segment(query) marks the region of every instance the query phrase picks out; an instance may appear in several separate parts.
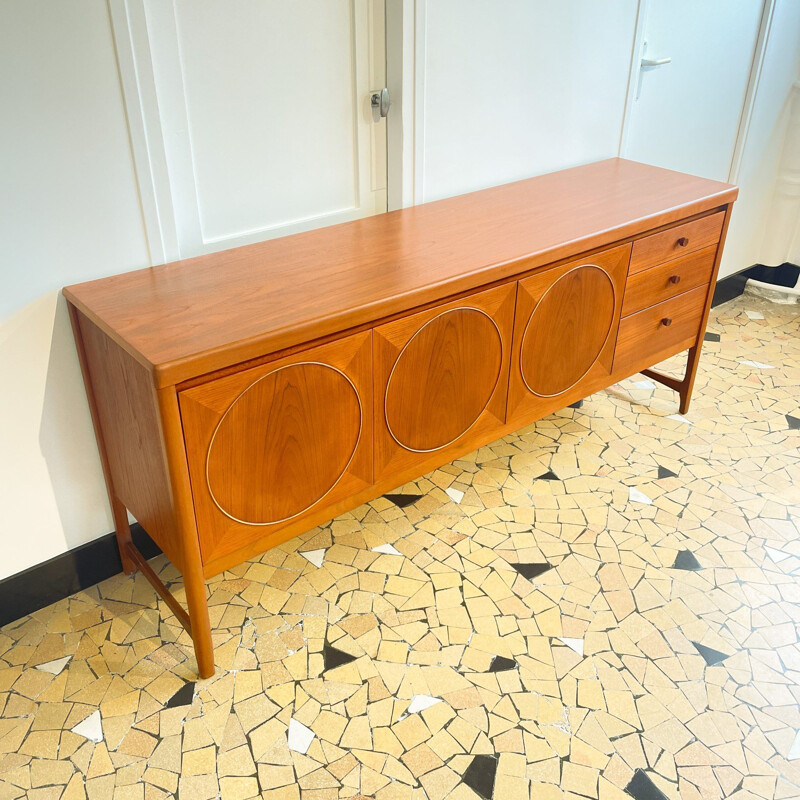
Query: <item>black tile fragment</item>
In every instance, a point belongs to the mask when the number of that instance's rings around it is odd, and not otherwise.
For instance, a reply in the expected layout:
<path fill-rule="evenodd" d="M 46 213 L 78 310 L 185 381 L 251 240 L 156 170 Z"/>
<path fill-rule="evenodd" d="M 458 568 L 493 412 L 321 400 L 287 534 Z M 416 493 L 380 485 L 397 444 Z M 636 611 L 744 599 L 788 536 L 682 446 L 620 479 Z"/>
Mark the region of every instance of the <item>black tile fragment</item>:
<path fill-rule="evenodd" d="M 401 509 L 411 505 L 423 497 L 423 495 L 413 494 L 386 494 L 382 496 L 389 500 Z"/>
<path fill-rule="evenodd" d="M 709 647 L 693 641 L 692 643 L 706 662 L 707 665 L 712 666 L 717 664 L 728 658 L 730 654 L 726 654 Z"/>
<path fill-rule="evenodd" d="M 189 682 L 184 684 L 181 688 L 177 690 L 173 696 L 169 699 L 164 708 L 172 708 L 191 704 L 193 700 L 195 687 L 195 682 Z"/>
<path fill-rule="evenodd" d="M 641 768 L 637 768 L 633 776 L 624 791 L 637 800 L 668 800 L 664 793 L 660 790 L 645 772 Z"/>
<path fill-rule="evenodd" d="M 688 550 L 682 550 L 677 553 L 673 567 L 671 568 L 689 571 L 694 571 L 702 569 L 702 567 L 692 552 Z"/>
<path fill-rule="evenodd" d="M 325 641 L 323 648 L 323 657 L 324 663 L 323 672 L 355 661 L 357 657 L 332 646 Z"/>
<path fill-rule="evenodd" d="M 569 405 L 569 408 L 577 409 L 581 408 L 585 400 L 581 399 L 574 403 Z"/>
<path fill-rule="evenodd" d="M 489 668 L 489 672 L 497 672 L 513 670 L 517 668 L 517 662 L 513 659 L 511 659 L 497 655 L 493 657 Z"/>
<path fill-rule="evenodd" d="M 662 479 L 672 477 L 678 477 L 678 475 L 672 471 L 664 467 L 659 465 L 658 468 L 658 479 Z"/>
<path fill-rule="evenodd" d="M 536 478 L 536 480 L 559 481 L 560 479 L 552 470 L 548 470 L 548 471 L 541 475 Z"/>
<path fill-rule="evenodd" d="M 704 336 L 704 341 L 711 342 L 720 342 L 721 338 L 720 334 L 712 332 L 706 332 Z"/>
<path fill-rule="evenodd" d="M 552 565 L 546 562 L 540 563 L 514 563 L 510 564 L 516 571 L 526 579 L 530 580 L 547 571 L 552 568 Z"/>
<path fill-rule="evenodd" d="M 800 418 L 795 417 L 789 414 L 785 415 L 788 425 L 789 429 L 794 430 L 800 430 Z"/>
<path fill-rule="evenodd" d="M 485 800 L 492 800 L 497 766 L 497 757 L 488 755 L 476 755 L 463 775 L 462 782 L 474 791 Z"/>

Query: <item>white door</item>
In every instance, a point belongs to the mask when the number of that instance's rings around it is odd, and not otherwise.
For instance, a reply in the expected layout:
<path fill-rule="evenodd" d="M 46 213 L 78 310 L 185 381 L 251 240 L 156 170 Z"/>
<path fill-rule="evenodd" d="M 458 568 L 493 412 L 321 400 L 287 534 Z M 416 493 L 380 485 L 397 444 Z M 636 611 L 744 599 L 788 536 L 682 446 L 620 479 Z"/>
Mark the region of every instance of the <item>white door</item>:
<path fill-rule="evenodd" d="M 385 86 L 384 0 L 111 0 L 112 16 L 153 262 L 172 260 L 362 217 L 386 210 L 386 122 L 370 103 L 372 92 Z"/>
<path fill-rule="evenodd" d="M 763 0 L 642 0 L 644 20 L 640 52 L 634 63 L 631 85 L 632 99 L 623 137 L 622 155 L 631 159 L 719 180 L 727 180 L 730 172 L 758 34 Z"/>

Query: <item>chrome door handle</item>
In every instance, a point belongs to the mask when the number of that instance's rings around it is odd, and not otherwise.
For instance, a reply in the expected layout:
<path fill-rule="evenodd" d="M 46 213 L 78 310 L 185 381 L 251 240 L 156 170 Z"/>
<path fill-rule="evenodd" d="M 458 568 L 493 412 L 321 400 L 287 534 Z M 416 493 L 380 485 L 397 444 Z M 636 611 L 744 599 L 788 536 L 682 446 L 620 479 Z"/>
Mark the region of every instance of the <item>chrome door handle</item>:
<path fill-rule="evenodd" d="M 642 67 L 655 67 L 667 64 L 671 62 L 671 57 L 665 57 L 658 59 L 652 59 L 642 58 L 640 63 Z"/>
<path fill-rule="evenodd" d="M 381 118 L 387 116 L 391 105 L 391 101 L 388 88 L 384 88 L 377 92 L 372 93 L 370 100 L 371 107 L 378 110 Z"/>

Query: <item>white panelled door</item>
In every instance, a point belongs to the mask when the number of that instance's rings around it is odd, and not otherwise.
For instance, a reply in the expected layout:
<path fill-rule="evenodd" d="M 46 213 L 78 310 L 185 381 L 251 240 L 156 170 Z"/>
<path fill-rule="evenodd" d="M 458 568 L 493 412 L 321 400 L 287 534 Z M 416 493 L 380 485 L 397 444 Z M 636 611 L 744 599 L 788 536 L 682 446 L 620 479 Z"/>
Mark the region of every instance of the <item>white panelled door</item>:
<path fill-rule="evenodd" d="M 370 103 L 371 93 L 385 86 L 384 0 L 110 0 L 121 70 L 153 261 L 182 258 L 366 216 L 386 210 L 386 122 Z"/>
<path fill-rule="evenodd" d="M 631 89 L 633 96 L 623 138 L 622 155 L 627 158 L 719 180 L 728 180 L 731 167 L 759 29 L 763 0 L 645 0 L 642 4 L 645 15 L 640 52 L 634 63 Z"/>

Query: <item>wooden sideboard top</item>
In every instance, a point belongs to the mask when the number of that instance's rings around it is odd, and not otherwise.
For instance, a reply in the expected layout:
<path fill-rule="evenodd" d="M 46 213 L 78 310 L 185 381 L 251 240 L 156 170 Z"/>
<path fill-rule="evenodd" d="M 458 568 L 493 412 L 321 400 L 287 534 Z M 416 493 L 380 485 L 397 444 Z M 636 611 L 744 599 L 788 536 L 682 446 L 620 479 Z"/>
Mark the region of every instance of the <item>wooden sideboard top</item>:
<path fill-rule="evenodd" d="M 619 159 L 611 159 L 351 222 L 70 286 L 63 290 L 68 300 L 154 373 L 156 385 L 161 387 L 377 320 L 437 300 L 727 204 L 737 198 L 736 186 Z"/>

